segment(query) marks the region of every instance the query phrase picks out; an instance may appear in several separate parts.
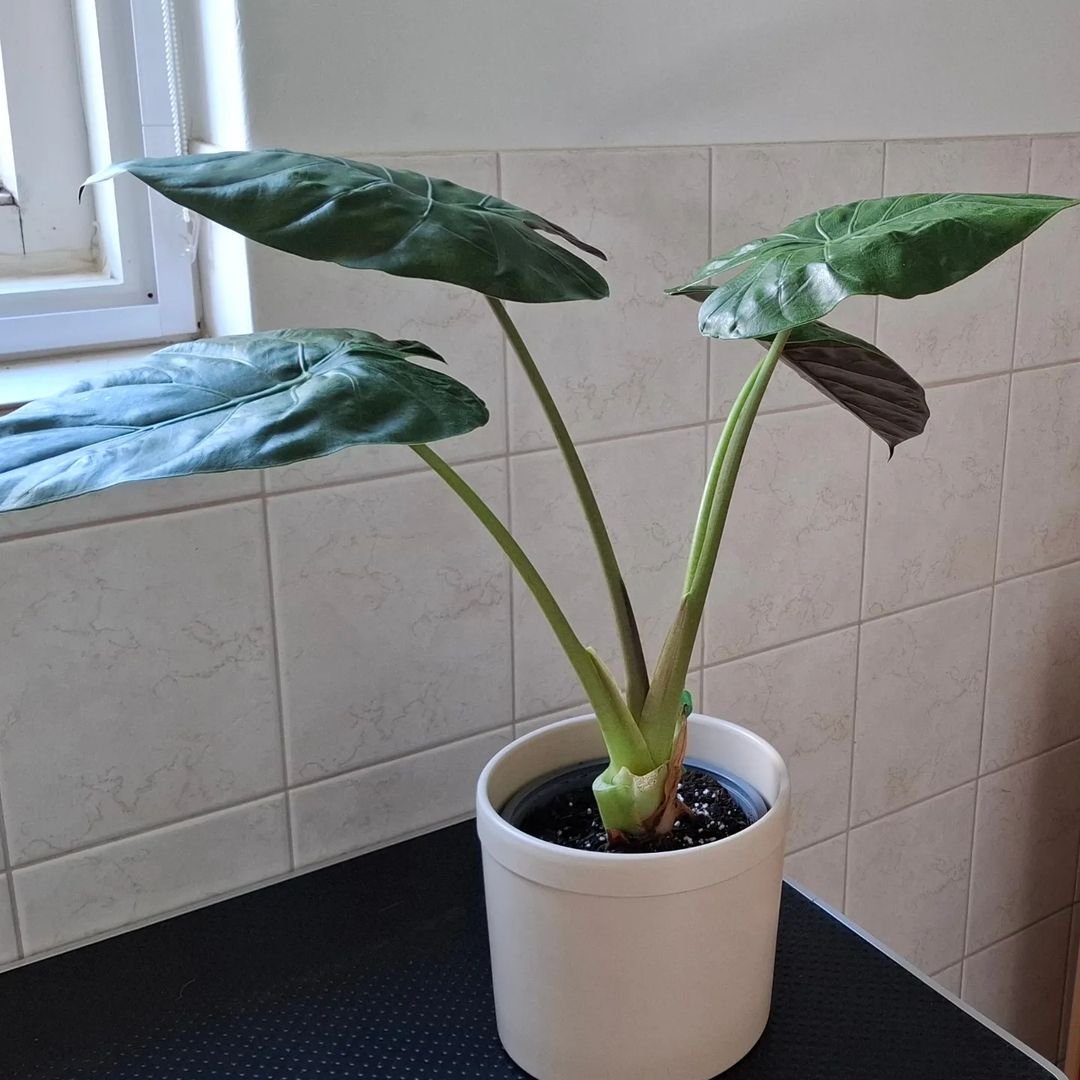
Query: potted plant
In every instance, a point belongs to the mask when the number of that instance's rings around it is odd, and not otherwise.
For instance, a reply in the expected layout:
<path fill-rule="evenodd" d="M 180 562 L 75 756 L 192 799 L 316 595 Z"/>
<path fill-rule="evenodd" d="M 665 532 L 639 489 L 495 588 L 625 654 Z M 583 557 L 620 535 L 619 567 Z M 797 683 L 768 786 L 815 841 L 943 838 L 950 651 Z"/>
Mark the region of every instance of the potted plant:
<path fill-rule="evenodd" d="M 782 360 L 894 447 L 922 431 L 929 415 L 921 386 L 876 347 L 819 321 L 843 298 L 856 294 L 910 297 L 943 289 L 991 261 L 1074 201 L 1049 196 L 928 194 L 862 201 L 817 212 L 711 261 L 675 293 L 701 301 L 700 332 L 716 338 L 754 338 L 764 350 L 723 426 L 702 496 L 682 595 L 660 656 L 650 671 L 616 555 L 577 452 L 539 369 L 503 303 L 603 299 L 608 287 L 599 273 L 556 238 L 600 259 L 603 255 L 552 222 L 503 200 L 405 170 L 283 151 L 255 151 L 129 161 L 90 178 L 91 184 L 127 171 L 176 202 L 256 241 L 303 257 L 460 285 L 485 295 L 552 426 L 599 553 L 623 655 L 625 686 L 577 635 L 539 572 L 498 517 L 430 444 L 485 424 L 488 409 L 468 388 L 424 361 L 442 359 L 428 346 L 359 330 L 286 329 L 168 346 L 145 362 L 27 405 L 0 420 L 0 510 L 15 510 L 135 480 L 288 464 L 364 443 L 405 443 L 446 482 L 501 547 L 536 599 L 577 676 L 593 712 L 537 730 L 496 754 L 479 779 L 477 799 L 500 1036 L 513 1059 L 541 1080 L 604 1078 L 703 1080 L 729 1067 L 753 1046 L 768 1017 L 789 793 L 785 764 L 771 746 L 739 726 L 693 713 L 685 683 L 739 467 L 769 379 Z M 731 270 L 740 273 L 715 287 L 711 279 Z"/>

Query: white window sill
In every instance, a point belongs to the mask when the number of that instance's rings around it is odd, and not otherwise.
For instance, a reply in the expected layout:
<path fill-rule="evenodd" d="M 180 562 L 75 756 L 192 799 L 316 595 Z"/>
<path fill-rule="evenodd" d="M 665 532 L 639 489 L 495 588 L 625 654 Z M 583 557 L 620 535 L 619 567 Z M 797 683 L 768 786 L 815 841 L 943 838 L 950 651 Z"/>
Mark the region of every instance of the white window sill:
<path fill-rule="evenodd" d="M 0 413 L 6 412 L 37 398 L 52 396 L 85 379 L 101 375 L 118 368 L 126 367 L 150 355 L 159 345 L 96 351 L 32 360 L 25 360 L 0 364 Z"/>

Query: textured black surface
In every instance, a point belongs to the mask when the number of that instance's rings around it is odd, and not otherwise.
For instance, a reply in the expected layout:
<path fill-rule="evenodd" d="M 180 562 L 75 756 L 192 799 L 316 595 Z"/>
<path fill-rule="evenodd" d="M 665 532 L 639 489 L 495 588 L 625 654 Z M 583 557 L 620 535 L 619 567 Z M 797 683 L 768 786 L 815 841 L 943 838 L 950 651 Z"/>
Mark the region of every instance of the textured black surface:
<path fill-rule="evenodd" d="M 0 1076 L 44 1080 L 321 1080 L 325 1078 L 478 1080 L 524 1077 L 503 1053 L 495 1036 L 476 842 L 469 823 L 86 948 L 0 975 Z M 1046 1080 L 1047 1072 L 790 888 L 784 893 L 773 1018 L 765 1036 L 750 1056 L 725 1076 L 734 1080 Z"/>

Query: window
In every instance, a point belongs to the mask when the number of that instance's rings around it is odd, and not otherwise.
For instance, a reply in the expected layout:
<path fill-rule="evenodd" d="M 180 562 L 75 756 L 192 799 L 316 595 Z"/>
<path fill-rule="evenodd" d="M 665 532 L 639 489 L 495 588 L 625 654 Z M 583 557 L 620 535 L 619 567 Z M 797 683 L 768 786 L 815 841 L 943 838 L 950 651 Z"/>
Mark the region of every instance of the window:
<path fill-rule="evenodd" d="M 0 0 L 0 359 L 17 359 L 67 351 L 185 338 L 196 333 L 192 223 L 183 211 L 131 181 L 96 185 L 77 200 L 78 186 L 87 175 L 113 161 L 142 156 L 166 156 L 184 149 L 183 103 L 175 76 L 176 52 L 170 0 Z"/>

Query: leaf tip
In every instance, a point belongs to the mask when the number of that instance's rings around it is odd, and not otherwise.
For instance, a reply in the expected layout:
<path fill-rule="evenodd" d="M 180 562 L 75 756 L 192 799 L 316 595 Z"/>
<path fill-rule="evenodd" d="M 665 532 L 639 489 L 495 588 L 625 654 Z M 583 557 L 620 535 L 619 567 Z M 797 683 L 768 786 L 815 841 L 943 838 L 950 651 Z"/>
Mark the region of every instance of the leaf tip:
<path fill-rule="evenodd" d="M 688 284 L 666 289 L 665 294 L 673 296 L 682 296 L 694 302 L 703 303 L 715 290 L 710 286 L 699 286 L 692 284 Z"/>

